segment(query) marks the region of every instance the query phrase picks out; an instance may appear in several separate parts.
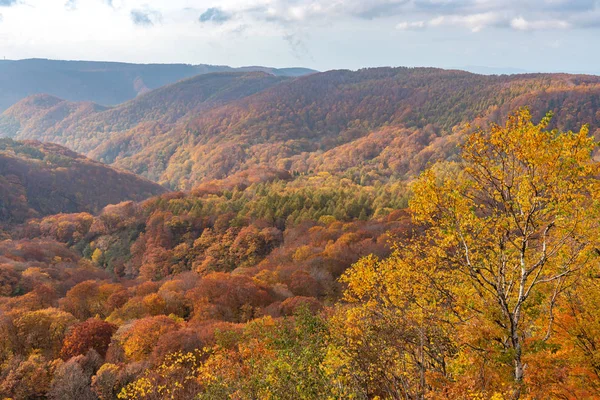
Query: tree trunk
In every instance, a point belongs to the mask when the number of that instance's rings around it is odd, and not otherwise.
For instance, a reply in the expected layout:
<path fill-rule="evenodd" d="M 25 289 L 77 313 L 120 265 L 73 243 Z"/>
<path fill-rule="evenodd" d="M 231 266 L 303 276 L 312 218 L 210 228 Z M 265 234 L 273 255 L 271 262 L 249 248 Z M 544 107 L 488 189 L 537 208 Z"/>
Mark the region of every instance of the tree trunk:
<path fill-rule="evenodd" d="M 418 400 L 423 400 L 425 397 L 425 387 L 426 383 L 425 372 L 425 365 L 424 342 L 424 335 L 422 325 L 419 328 L 420 346 L 419 344 L 420 356 L 420 362 L 419 360 L 420 368 L 420 388 L 418 396 Z"/>
<path fill-rule="evenodd" d="M 517 400 L 520 398 L 523 384 L 524 368 L 522 361 L 522 348 L 521 341 L 516 328 L 516 324 L 512 324 L 512 330 L 511 337 L 514 353 L 513 361 L 514 363 L 514 387 L 512 396 L 512 400 Z"/>

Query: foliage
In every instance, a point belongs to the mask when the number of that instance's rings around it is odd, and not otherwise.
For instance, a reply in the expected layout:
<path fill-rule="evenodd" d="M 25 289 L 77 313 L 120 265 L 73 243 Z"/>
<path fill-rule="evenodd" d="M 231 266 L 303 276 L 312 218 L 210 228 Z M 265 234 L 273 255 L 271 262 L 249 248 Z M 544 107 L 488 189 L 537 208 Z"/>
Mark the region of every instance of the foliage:
<path fill-rule="evenodd" d="M 437 393 L 442 378 L 442 390 L 474 391 L 484 396 L 500 395 L 518 399 L 521 395 L 537 396 L 534 390 L 543 388 L 528 384 L 527 373 L 543 355 L 556 352 L 556 345 L 551 341 L 556 304 L 562 299 L 564 292 L 581 278 L 597 272 L 597 164 L 590 158 L 595 144 L 585 127 L 578 133 L 547 130 L 549 116 L 535 126 L 528 111 L 523 109 L 510 116 L 505 127 L 494 125 L 489 132 L 478 131 L 470 135 L 463 149 L 463 162 L 456 168 L 431 168 L 413 186 L 414 196 L 410 203 L 415 222 L 426 226 L 426 231 L 409 244 L 401 245 L 391 257 L 383 261 L 367 258 L 356 264 L 344 278 L 349 284 L 345 300 L 357 306 L 340 309 L 340 326 L 347 330 L 335 352 L 334 365 L 342 369 L 350 362 L 347 379 L 356 379 L 355 370 L 363 365 L 363 386 L 380 396 L 422 398 L 428 392 Z M 419 381 L 407 381 L 420 375 Z"/>
<path fill-rule="evenodd" d="M 293 319 L 276 322 L 269 318 L 258 320 L 248 324 L 241 337 L 234 338 L 234 344 L 227 340 L 201 352 L 189 353 L 174 353 L 167 357 L 164 362 L 119 392 L 119 399 L 195 398 L 201 399 L 230 398 L 250 399 L 255 398 L 298 399 L 338 398 L 333 387 L 328 381 L 324 369 L 321 364 L 324 356 L 327 333 L 325 322 L 304 308 L 298 311 Z"/>
<path fill-rule="evenodd" d="M 105 206 L 127 200 L 140 200 L 163 193 L 165 189 L 153 183 L 125 172 L 115 170 L 109 167 L 81 156 L 61 146 L 33 141 L 16 142 L 10 139 L 0 139 L 0 224 L 13 223 L 21 223 L 29 218 L 67 212 L 97 212 Z M 61 235 L 69 235 L 72 226 L 67 225 L 59 227 Z"/>
<path fill-rule="evenodd" d="M 114 325 L 95 318 L 93 318 L 81 323 L 75 325 L 64 340 L 61 352 L 61 357 L 66 360 L 79 355 L 85 355 L 91 349 L 95 350 L 101 357 L 105 356 L 114 333 L 118 328 Z"/>
<path fill-rule="evenodd" d="M 519 97 L 549 87 L 534 77 L 474 77 L 445 72 L 401 69 L 338 74 L 306 79 L 308 87 L 318 81 L 333 92 L 327 100 L 343 108 L 321 115 L 310 102 L 323 101 L 309 97 L 290 105 L 282 101 L 271 105 L 284 111 L 275 114 L 262 102 L 274 97 L 275 88 L 247 98 L 253 113 L 280 119 L 268 122 L 239 114 L 246 102 L 226 106 L 237 126 L 211 126 L 216 108 L 189 122 L 185 136 L 200 142 L 224 129 L 242 134 L 259 125 L 266 141 L 245 137 L 256 145 L 308 134 L 308 146 L 322 146 L 307 158 L 322 167 L 300 171 L 293 160 L 278 168 L 228 164 L 224 179 L 205 180 L 189 192 L 164 193 L 140 203 L 129 201 L 106 206 L 99 212 L 50 215 L 38 219 L 22 208 L 24 224 L 6 224 L 0 243 L 0 398 L 263 399 L 598 398 L 600 323 L 594 309 L 598 301 L 598 165 L 592 157 L 596 144 L 586 128 L 574 133 L 553 128 L 574 122 L 559 112 L 559 123 L 544 117 L 537 125 L 526 109 L 510 115 L 506 124 L 451 133 L 443 131 L 464 117 L 446 112 L 446 98 L 393 116 L 403 106 L 390 104 L 374 112 L 370 122 L 355 122 L 351 131 L 344 129 L 346 114 L 368 116 L 369 108 L 356 93 L 369 93 L 373 81 L 413 87 L 412 78 L 426 80 L 436 75 L 442 92 L 472 81 L 501 83 Z M 45 160 L 25 145 L 7 141 L 0 145 L 33 163 L 46 162 L 61 170 L 74 167 L 67 154 Z M 426 161 L 444 158 L 410 183 L 401 168 L 419 170 Z M 368 153 L 358 167 L 341 172 L 347 165 L 339 159 L 356 145 L 352 158 Z M 411 129 L 390 123 L 390 118 L 407 118 L 429 110 Z M 281 131 L 298 108 L 309 115 Z M 573 87 L 554 76 L 557 96 Z M 490 102 L 478 105 L 500 118 L 504 113 Z M 385 93 L 400 102 L 412 92 Z M 455 156 L 454 145 L 463 137 L 462 157 Z M 298 96 L 304 92 L 290 81 L 285 86 Z M 424 123 L 439 112 L 440 127 Z M 594 78 L 582 78 L 588 89 L 593 92 Z M 394 148 L 417 154 L 413 160 Z M 311 125 L 312 113 L 323 120 Z M 6 190 L 18 199 L 21 191 Z M 340 133 L 339 142 L 326 142 Z"/>
<path fill-rule="evenodd" d="M 549 110 L 556 111 L 556 125 L 562 129 L 573 129 L 583 121 L 591 123 L 593 131 L 599 127 L 598 100 L 600 82 L 597 77 L 554 74 L 487 76 L 429 68 L 376 68 L 354 71 L 331 71 L 288 80 L 265 74 L 210 74 L 183 81 L 148 93 L 122 105 L 109 109 L 85 103 L 72 103 L 53 98 L 34 97 L 25 100 L 6 111 L 0 120 L 0 129 L 20 139 L 34 139 L 59 143 L 101 161 L 112 163 L 174 189 L 189 189 L 206 180 L 219 179 L 260 168 L 279 168 L 295 173 L 329 172 L 342 174 L 358 183 L 386 182 L 390 177 L 402 179 L 418 175 L 429 163 L 456 155 L 456 144 L 460 142 L 463 124 L 473 121 L 482 126 L 505 117 L 515 108 L 529 104 L 538 119 Z"/>

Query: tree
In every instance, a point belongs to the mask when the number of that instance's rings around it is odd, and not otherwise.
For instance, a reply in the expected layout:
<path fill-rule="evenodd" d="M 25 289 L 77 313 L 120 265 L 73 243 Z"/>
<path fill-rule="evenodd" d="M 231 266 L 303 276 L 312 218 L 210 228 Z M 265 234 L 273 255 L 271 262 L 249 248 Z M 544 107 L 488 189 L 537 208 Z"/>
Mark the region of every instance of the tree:
<path fill-rule="evenodd" d="M 49 399 L 64 400 L 94 400 L 96 397 L 90 388 L 90 376 L 87 375 L 75 357 L 59 366 L 55 372 L 53 381 L 48 394 Z"/>
<path fill-rule="evenodd" d="M 53 366 L 51 362 L 47 361 L 39 351 L 34 351 L 25 359 L 21 362 L 17 362 L 14 366 L 8 366 L 3 372 L 6 376 L 3 382 L 0 382 L 0 393 L 3 397 L 19 399 L 44 399 L 51 383 Z"/>
<path fill-rule="evenodd" d="M 48 356 L 56 357 L 60 351 L 64 337 L 71 326 L 76 323 L 76 319 L 70 314 L 54 308 L 46 308 L 46 309 L 28 312 L 19 315 L 14 321 L 18 338 L 26 352 L 41 350 Z"/>
<path fill-rule="evenodd" d="M 89 349 L 94 349 L 101 357 L 105 356 L 113 334 L 117 329 L 116 325 L 106 322 L 96 318 L 93 318 L 73 326 L 65 338 L 61 352 L 61 357 L 66 360 L 76 356 L 86 354 Z"/>
<path fill-rule="evenodd" d="M 89 280 L 77 284 L 67 292 L 66 296 L 60 302 L 62 308 L 73 315 L 80 320 L 84 321 L 97 315 L 103 315 L 104 314 L 102 298 L 100 297 L 99 283 L 91 280 Z"/>
<path fill-rule="evenodd" d="M 121 336 L 121 343 L 128 359 L 136 361 L 140 361 L 149 356 L 158 341 L 163 335 L 168 334 L 179 329 L 179 323 L 173 319 L 165 316 L 156 316 L 141 319 L 134 322 Z"/>
<path fill-rule="evenodd" d="M 564 397 L 583 398 L 592 398 L 600 396 L 600 316 L 597 310 L 597 306 L 600 302 L 600 276 L 594 273 L 581 278 L 568 289 L 558 305 L 555 319 L 556 333 L 552 340 L 563 355 L 562 364 L 566 362 L 573 366 L 568 374 L 560 374 L 558 379 L 551 380 L 544 376 L 538 381 L 546 394 L 553 390 Z M 554 385 L 548 385 L 549 381 Z"/>
<path fill-rule="evenodd" d="M 221 331 L 218 336 L 216 345 L 189 352 L 178 351 L 167 355 L 162 363 L 149 370 L 121 390 L 118 397 L 122 399 L 219 399 L 223 398 L 250 399 L 331 399 L 340 398 L 330 384 L 322 364 L 326 349 L 327 325 L 321 317 L 312 314 L 308 307 L 298 309 L 293 318 L 277 321 L 269 317 L 255 320 L 245 325 L 244 330 L 238 333 Z"/>
<path fill-rule="evenodd" d="M 95 394 L 102 400 L 113 400 L 116 396 L 119 383 L 119 374 L 120 370 L 117 365 L 106 363 L 101 366 L 94 377 L 92 377 L 91 386 Z"/>
<path fill-rule="evenodd" d="M 578 133 L 547 130 L 550 116 L 535 125 L 528 111 L 524 109 L 510 116 L 505 126 L 492 125 L 488 132 L 479 130 L 470 135 L 464 144 L 461 162 L 437 164 L 423 174 L 412 186 L 414 194 L 410 206 L 417 234 L 398 243 L 392 255 L 382 260 L 372 256 L 359 260 L 341 279 L 347 286 L 343 299 L 331 321 L 331 339 L 327 363 L 339 387 L 353 388 L 365 397 L 380 396 L 390 398 L 462 397 L 466 392 L 485 397 L 519 398 L 527 390 L 532 397 L 539 388 L 540 377 L 558 374 L 549 370 L 558 356 L 556 343 L 550 340 L 557 329 L 557 307 L 567 290 L 584 276 L 597 274 L 598 260 L 598 167 L 591 157 L 595 143 L 584 126 Z M 527 374 L 532 377 L 527 388 Z M 533 368 L 548 369 L 542 373 Z"/>
<path fill-rule="evenodd" d="M 443 387 L 450 382 L 448 361 L 456 355 L 452 326 L 447 323 L 448 316 L 453 310 L 448 294 L 438 290 L 432 290 L 433 284 L 448 288 L 454 284 L 451 276 L 440 276 L 437 263 L 417 244 L 397 248 L 391 256 L 382 260 L 374 256 L 365 257 L 352 266 L 340 279 L 348 286 L 329 323 L 330 337 L 326 361 L 329 374 L 344 399 L 351 393 L 359 394 L 358 398 L 421 399 L 435 390 L 431 381 L 439 381 Z"/>
<path fill-rule="evenodd" d="M 228 274 L 221 272 L 216 272 L 207 275 L 199 281 L 195 288 L 188 293 L 189 298 L 194 304 L 194 319 L 198 320 L 207 319 L 217 319 L 234 322 L 244 322 L 252 318 L 258 309 L 266 306 L 272 302 L 270 295 L 264 287 L 260 286 L 250 278 L 244 276 Z"/>
<path fill-rule="evenodd" d="M 414 186 L 414 197 L 410 203 L 415 221 L 429 227 L 425 239 L 431 247 L 429 251 L 438 255 L 436 262 L 445 266 L 447 271 L 463 276 L 463 283 L 451 289 L 464 320 L 472 319 L 481 323 L 482 328 L 491 330 L 493 339 L 498 342 L 513 366 L 512 398 L 519 398 L 523 391 L 526 355 L 537 345 L 546 341 L 553 331 L 554 304 L 575 276 L 597 266 L 598 200 L 599 189 L 598 166 L 590 157 L 596 144 L 585 126 L 578 133 L 547 130 L 552 115 L 548 115 L 538 124 L 533 124 L 528 109 L 522 109 L 509 117 L 505 126 L 491 125 L 489 132 L 479 130 L 469 136 L 463 148 L 462 161 L 456 169 L 448 171 L 433 168 L 424 173 Z M 485 344 L 471 340 L 471 346 L 484 352 Z M 541 327 L 539 315 L 545 316 Z"/>
<path fill-rule="evenodd" d="M 123 388 L 118 394 L 118 399 L 128 399 L 133 400 L 144 399 L 148 400 L 171 399 L 187 399 L 196 398 L 196 394 L 200 391 L 199 383 L 196 377 L 203 354 L 199 351 L 187 353 L 177 352 L 167 355 L 162 363 L 152 370 L 147 370 L 143 375 L 133 382 Z"/>
<path fill-rule="evenodd" d="M 10 265 L 0 264 L 0 296 L 10 296 L 14 295 L 18 288 L 19 281 L 20 277 L 17 271 Z"/>

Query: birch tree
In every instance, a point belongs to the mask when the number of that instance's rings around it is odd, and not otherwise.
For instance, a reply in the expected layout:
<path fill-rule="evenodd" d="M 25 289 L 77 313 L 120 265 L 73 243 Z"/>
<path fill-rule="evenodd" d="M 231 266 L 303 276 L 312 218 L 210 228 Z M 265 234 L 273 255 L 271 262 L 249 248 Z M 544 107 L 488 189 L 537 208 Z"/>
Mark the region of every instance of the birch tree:
<path fill-rule="evenodd" d="M 597 265 L 598 207 L 598 166 L 591 157 L 596 144 L 585 126 L 578 132 L 563 132 L 547 129 L 551 119 L 550 114 L 535 125 L 528 110 L 522 109 L 510 116 L 504 126 L 492 125 L 487 131 L 479 130 L 469 136 L 464 145 L 460 167 L 456 173 L 437 174 L 435 169 L 427 170 L 414 186 L 414 197 L 410 204 L 416 222 L 428 226 L 426 241 L 442 255 L 438 262 L 446 266 L 446 270 L 463 277 L 462 284 L 452 289 L 453 297 L 461 311 L 460 323 L 476 318 L 493 325 L 502 350 L 510 357 L 513 377 L 511 397 L 517 399 L 523 394 L 525 377 L 527 372 L 526 356 L 529 344 L 544 342 L 553 334 L 554 304 L 576 276 Z"/>

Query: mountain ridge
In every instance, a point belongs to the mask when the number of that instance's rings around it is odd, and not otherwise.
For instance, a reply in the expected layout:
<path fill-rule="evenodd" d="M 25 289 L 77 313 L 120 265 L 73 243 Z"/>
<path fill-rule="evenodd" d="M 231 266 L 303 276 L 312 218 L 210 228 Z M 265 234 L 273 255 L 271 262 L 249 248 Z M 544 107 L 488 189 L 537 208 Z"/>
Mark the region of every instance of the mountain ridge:
<path fill-rule="evenodd" d="M 343 173 L 364 179 L 365 174 L 371 174 L 373 179 L 414 176 L 429 162 L 450 157 L 455 151 L 465 124 L 482 125 L 499 121 L 515 108 L 530 105 L 536 119 L 550 111 L 555 111 L 554 125 L 563 129 L 576 129 L 579 122 L 590 123 L 593 129 L 600 127 L 600 114 L 595 112 L 600 103 L 600 76 L 553 74 L 533 74 L 502 76 L 487 76 L 454 70 L 400 67 L 329 71 L 290 79 L 262 73 L 219 73 L 203 75 L 152 91 L 129 102 L 106 110 L 96 110 L 87 103 L 67 104 L 62 107 L 71 112 L 64 116 L 59 109 L 39 114 L 28 108 L 28 99 L 4 112 L 0 120 L 0 131 L 19 139 L 34 139 L 59 143 L 101 161 L 110 163 L 175 189 L 189 189 L 206 180 L 221 179 L 246 169 L 270 167 L 303 173 L 318 171 Z M 22 129 L 9 129 L 17 119 Z M 19 112 L 30 117 L 19 122 Z M 354 155 L 350 160 L 343 159 L 348 152 Z"/>
<path fill-rule="evenodd" d="M 74 61 L 39 59 L 26 59 L 22 60 L 0 60 L 0 111 L 3 111 L 27 96 L 44 93 L 72 101 L 90 101 L 104 105 L 117 105 L 132 99 L 141 94 L 174 82 L 201 74 L 216 72 L 239 72 L 262 71 L 277 76 L 287 76 L 292 77 L 316 72 L 305 68 L 293 68 L 249 67 L 235 68 L 227 66 L 216 66 L 204 64 L 138 64 L 114 62 Z"/>
<path fill-rule="evenodd" d="M 61 138 L 79 136 L 77 145 L 72 143 L 70 147 L 79 152 L 87 153 L 109 141 L 114 132 L 124 132 L 139 125 L 167 127 L 192 112 L 201 112 L 240 97 L 247 96 L 287 79 L 262 72 L 226 72 L 199 75 L 168 85 L 142 95 L 116 107 L 106 107 L 87 102 L 71 102 L 43 94 L 31 96 L 14 105 L 6 111 L 0 119 L 0 129 L 5 136 L 54 142 L 65 143 Z M 102 157 L 95 157 L 104 161 L 113 162 Z M 81 132 L 87 132 L 86 136 L 82 137 Z"/>

